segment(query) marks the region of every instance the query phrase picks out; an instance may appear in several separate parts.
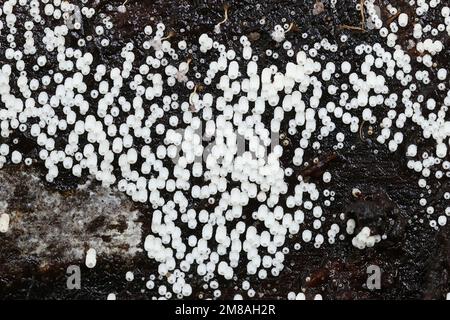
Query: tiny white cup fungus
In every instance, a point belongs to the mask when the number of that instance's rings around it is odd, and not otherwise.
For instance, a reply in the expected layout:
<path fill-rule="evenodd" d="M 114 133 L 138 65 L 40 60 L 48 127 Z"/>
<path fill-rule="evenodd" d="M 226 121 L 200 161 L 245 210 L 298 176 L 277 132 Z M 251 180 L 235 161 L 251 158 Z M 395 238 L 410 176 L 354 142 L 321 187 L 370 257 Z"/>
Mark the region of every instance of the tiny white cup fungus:
<path fill-rule="evenodd" d="M 107 300 L 116 300 L 116 294 L 112 293 L 109 293 L 107 297 Z"/>
<path fill-rule="evenodd" d="M 409 18 L 407 14 L 405 13 L 401 13 L 398 18 L 398 22 L 401 27 L 406 27 L 408 23 Z"/>

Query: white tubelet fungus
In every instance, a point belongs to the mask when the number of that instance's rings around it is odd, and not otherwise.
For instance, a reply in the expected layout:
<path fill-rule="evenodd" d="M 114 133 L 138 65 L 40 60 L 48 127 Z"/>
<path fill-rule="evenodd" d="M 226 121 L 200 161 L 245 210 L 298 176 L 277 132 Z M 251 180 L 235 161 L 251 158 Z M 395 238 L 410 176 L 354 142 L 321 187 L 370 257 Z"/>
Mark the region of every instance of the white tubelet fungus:
<path fill-rule="evenodd" d="M 88 268 L 94 268 L 96 264 L 97 260 L 96 255 L 96 250 L 92 248 L 90 248 L 87 252 L 86 254 L 85 263 Z"/>
<path fill-rule="evenodd" d="M 109 293 L 107 297 L 107 300 L 116 300 L 116 294 L 112 293 Z"/>
<path fill-rule="evenodd" d="M 140 36 L 125 43 L 119 51 L 117 65 L 100 64 L 87 44 L 96 36 L 101 47 L 110 47 L 109 35 L 115 24 L 108 14 L 89 31 L 74 44 L 68 40 L 71 30 L 82 30 L 82 19 L 91 19 L 98 13 L 86 1 L 81 9 L 64 1 L 43 2 L 32 0 L 22 8 L 27 10 L 25 24 L 19 27 L 14 11 L 26 1 L 6 0 L 1 4 L 0 25 L 3 64 L 0 69 L 0 165 L 39 162 L 48 170 L 44 179 L 53 183 L 65 171 L 79 178 L 89 174 L 106 187 L 115 186 L 133 200 L 151 206 L 150 229 L 143 246 L 148 257 L 158 265 L 144 286 L 149 290 L 155 290 L 159 298 L 188 297 L 193 293 L 192 278 L 203 280 L 215 298 L 221 297 L 220 279 L 230 280 L 239 276 L 235 269 L 244 265 L 244 273 L 260 280 L 278 276 L 285 268 L 285 257 L 293 249 L 328 246 L 340 241 L 347 241 L 360 250 L 374 246 L 387 236 L 372 234 L 371 226 L 363 226 L 356 220 L 333 211 L 335 175 L 332 168 L 324 170 L 316 182 L 308 181 L 308 167 L 316 162 L 309 156 L 327 153 L 325 140 L 331 142 L 334 151 L 350 147 L 353 136 L 403 157 L 405 167 L 417 176 L 417 185 L 425 191 L 418 201 L 432 230 L 444 227 L 450 214 L 450 207 L 436 209 L 425 190 L 433 181 L 450 178 L 449 146 L 450 140 L 448 65 L 443 65 L 441 56 L 447 49 L 445 40 L 450 34 L 450 7 L 441 1 L 412 3 L 417 19 L 389 5 L 392 21 L 383 21 L 374 0 L 357 3 L 362 15 L 362 28 L 339 30 L 337 41 L 325 38 L 315 41 L 306 30 L 292 35 L 306 40 L 299 46 L 285 38 L 295 23 L 275 25 L 269 35 L 277 45 L 257 55 L 255 37 L 242 35 L 233 48 L 215 39 L 228 17 L 228 7 L 224 8 L 224 19 L 192 44 L 182 38 L 182 32 L 176 36 L 163 22 L 153 22 L 144 27 Z M 16 146 L 14 138 L 18 132 L 27 134 L 37 145 L 36 159 Z M 380 37 L 377 43 L 356 42 L 350 49 L 348 32 L 358 29 Z M 241 293 L 234 294 L 235 299 L 258 296 L 248 280 L 243 280 Z M 440 22 L 436 28 L 421 24 L 421 18 L 431 11 Z M 89 268 L 96 266 L 97 252 L 92 248 L 86 252 L 85 264 Z M 408 136 L 410 126 L 431 147 L 427 148 Z M 1 214 L 0 233 L 8 232 L 10 215 Z M 335 63 L 326 57 L 351 51 L 352 56 Z M 287 299 L 306 300 L 305 293 L 288 292 Z M 124 15 L 131 5 L 125 2 L 117 7 L 117 14 Z M 412 37 L 404 47 L 402 33 L 409 30 Z M 363 192 L 355 187 L 350 198 L 358 200 Z M 313 14 L 321 14 L 325 8 L 317 1 Z M 450 193 L 445 191 L 439 200 L 448 203 Z M 40 20 L 45 27 L 38 33 L 34 25 Z M 134 281 L 134 273 L 130 271 L 124 276 L 127 281 Z M 439 93 L 436 98 L 426 95 L 428 88 Z M 115 293 L 109 293 L 107 300 L 116 299 Z M 56 59 L 47 59 L 48 53 L 55 53 Z M 320 300 L 323 296 L 315 293 L 314 300 Z M 292 156 L 292 161 L 287 164 L 284 159 Z"/>

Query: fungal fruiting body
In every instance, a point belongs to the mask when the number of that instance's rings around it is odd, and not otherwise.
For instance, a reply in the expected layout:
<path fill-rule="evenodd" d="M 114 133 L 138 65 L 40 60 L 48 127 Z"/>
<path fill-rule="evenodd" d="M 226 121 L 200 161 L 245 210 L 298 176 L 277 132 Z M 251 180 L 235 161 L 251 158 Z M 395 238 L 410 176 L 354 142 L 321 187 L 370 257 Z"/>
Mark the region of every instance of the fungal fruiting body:
<path fill-rule="evenodd" d="M 335 198 L 333 170 L 323 170 L 325 163 L 309 155 L 337 151 L 353 145 L 355 136 L 364 142 L 368 136 L 380 148 L 402 154 L 406 167 L 419 176 L 418 185 L 425 190 L 418 200 L 434 230 L 444 226 L 450 213 L 449 205 L 436 211 L 427 199 L 426 188 L 431 182 L 450 178 L 449 146 L 450 124 L 448 113 L 450 98 L 447 66 L 442 59 L 445 39 L 450 35 L 450 8 L 441 1 L 411 1 L 419 18 L 427 12 L 435 14 L 440 23 L 436 28 L 389 6 L 393 21 L 382 21 L 375 0 L 355 1 L 362 16 L 362 30 L 377 35 L 378 43 L 350 40 L 352 29 L 340 28 L 337 39 L 315 38 L 308 33 L 289 33 L 295 24 L 275 25 L 267 32 L 278 46 L 256 55 L 248 36 L 241 35 L 238 47 L 229 48 L 215 38 L 214 30 L 200 35 L 196 43 L 190 43 L 169 31 L 163 22 L 144 26 L 141 36 L 124 43 L 118 61 L 104 63 L 95 57 L 88 44 L 95 39 L 98 50 L 111 46 L 113 22 L 105 12 L 92 30 L 84 30 L 75 44 L 67 39 L 83 26 L 79 22 L 93 21 L 97 11 L 86 2 L 5 0 L 0 11 L 0 27 L 3 64 L 0 70 L 0 165 L 28 163 L 33 160 L 14 143 L 14 132 L 25 132 L 38 148 L 36 159 L 45 165 L 47 182 L 55 182 L 63 171 L 79 177 L 89 174 L 106 187 L 116 187 L 135 201 L 150 206 L 151 234 L 147 235 L 143 246 L 148 257 L 159 265 L 146 284 L 148 291 L 156 287 L 159 297 L 190 297 L 193 291 L 190 274 L 205 282 L 216 298 L 221 296 L 218 279 L 237 280 L 236 267 L 243 266 L 249 279 L 264 279 L 278 276 L 285 268 L 285 257 L 292 250 L 301 250 L 303 246 L 329 246 L 338 241 L 347 241 L 360 249 L 371 248 L 389 235 L 373 233 L 371 227 L 331 209 Z M 432 146 L 428 149 L 403 134 L 404 128 L 410 127 Z M 406 30 L 410 24 L 412 33 L 408 49 L 399 38 L 399 26 Z M 96 250 L 88 249 L 85 265 L 92 269 L 96 263 Z M 244 280 L 241 287 L 249 298 L 257 295 L 249 281 Z M 19 27 L 15 11 L 27 11 L 27 20 Z M 9 215 L 1 215 L 0 232 L 7 232 Z M 351 59 L 335 63 L 326 57 L 340 59 L 343 52 L 351 53 Z M 347 195 L 348 199 L 359 198 L 364 190 L 355 189 Z M 305 299 L 304 293 L 291 292 L 288 299 Z M 120 15 L 129 10 L 126 2 L 116 9 Z M 437 200 L 448 203 L 450 192 L 446 191 Z M 124 279 L 134 281 L 134 272 L 128 271 Z M 430 86 L 437 95 L 432 97 L 425 94 Z M 225 9 L 225 19 L 216 26 L 216 32 L 229 17 Z M 320 15 L 323 9 L 317 1 L 315 13 Z M 284 162 L 286 155 L 292 155 L 292 162 Z M 328 151 L 326 141 L 333 141 Z M 323 299 L 317 292 L 314 299 Z"/>
<path fill-rule="evenodd" d="M 107 297 L 107 300 L 116 300 L 116 294 L 114 293 L 109 293 Z"/>
<path fill-rule="evenodd" d="M 369 227 L 364 227 L 352 240 L 352 244 L 356 247 L 360 249 L 369 248 L 373 247 L 375 244 L 381 241 L 381 236 L 379 235 L 371 235 L 371 231 Z"/>
<path fill-rule="evenodd" d="M 96 258 L 97 254 L 96 255 L 96 250 L 92 248 L 90 248 L 87 252 L 86 254 L 85 263 L 88 268 L 94 268 L 96 264 L 97 260 Z"/>
<path fill-rule="evenodd" d="M 132 271 L 128 271 L 126 274 L 125 279 L 126 277 L 126 280 L 130 282 L 134 280 L 134 273 Z"/>

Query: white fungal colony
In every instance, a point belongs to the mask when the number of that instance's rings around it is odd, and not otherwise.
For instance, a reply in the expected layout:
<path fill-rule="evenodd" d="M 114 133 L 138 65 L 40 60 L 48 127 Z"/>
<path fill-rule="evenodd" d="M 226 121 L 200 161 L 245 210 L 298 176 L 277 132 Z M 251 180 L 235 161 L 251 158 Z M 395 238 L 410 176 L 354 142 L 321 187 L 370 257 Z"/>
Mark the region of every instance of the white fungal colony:
<path fill-rule="evenodd" d="M 409 140 L 404 160 L 408 168 L 423 176 L 418 182 L 425 189 L 429 178 L 446 179 L 450 177 L 449 147 L 450 123 L 447 115 L 450 104 L 450 95 L 447 65 L 437 65 L 437 57 L 445 48 L 439 38 L 450 36 L 450 8 L 442 1 L 409 0 L 418 17 L 428 13 L 438 15 L 440 22 L 437 26 L 418 24 L 404 12 L 388 25 L 380 17 L 374 0 L 364 1 L 369 32 L 379 33 L 385 41 L 381 43 L 361 43 L 353 49 L 361 61 L 345 61 L 339 64 L 321 59 L 324 54 L 338 52 L 348 38 L 344 32 L 336 44 L 325 38 L 311 46 L 294 47 L 288 39 L 293 25 L 275 25 L 271 37 L 281 45 L 279 49 L 266 51 L 267 56 L 287 55 L 290 61 L 283 68 L 259 63 L 246 36 L 240 38 L 241 48 L 229 49 L 212 38 L 214 30 L 199 37 L 199 51 L 207 57 L 212 50 L 219 58 L 205 62 L 210 66 L 205 74 L 192 75 L 190 68 L 195 61 L 181 61 L 179 57 L 193 45 L 183 40 L 173 43 L 164 23 L 143 27 L 144 43 L 130 42 L 121 49 L 121 67 L 104 66 L 87 48 L 86 43 L 95 37 L 103 47 L 109 47 L 108 31 L 115 26 L 107 16 L 95 28 L 95 32 L 71 46 L 66 41 L 71 30 L 79 30 L 85 20 L 91 19 L 97 14 L 86 0 L 76 5 L 68 1 L 52 0 L 6 0 L 0 11 L 1 55 L 0 86 L 0 125 L 2 141 L 6 141 L 15 131 L 26 132 L 40 148 L 39 158 L 48 170 L 46 178 L 50 183 L 59 177 L 61 171 L 68 171 L 75 176 L 92 175 L 105 186 L 116 186 L 137 202 L 149 204 L 153 209 L 151 216 L 151 233 L 146 237 L 144 246 L 149 258 L 159 263 L 157 274 L 165 279 L 161 284 L 154 276 L 147 283 L 148 290 L 157 286 L 161 297 L 186 297 L 192 295 L 191 275 L 202 278 L 214 291 L 215 298 L 221 296 L 218 279 L 236 279 L 235 268 L 244 265 L 248 275 L 263 279 L 283 272 L 285 256 L 292 248 L 290 237 L 296 239 L 293 248 L 297 250 L 303 245 L 313 245 L 317 248 L 352 235 L 354 246 L 361 249 L 374 246 L 385 235 L 374 235 L 368 226 L 357 227 L 355 221 L 344 216 L 327 230 L 323 225 L 334 194 L 332 190 L 320 190 L 316 183 L 304 181 L 300 175 L 296 185 L 289 186 L 286 179 L 304 166 L 306 149 L 319 150 L 321 139 L 336 139 L 336 148 L 343 148 L 347 136 L 336 129 L 345 125 L 356 135 L 364 123 L 378 124 L 380 130 L 374 132 L 377 142 L 395 153 L 406 140 L 401 128 L 416 125 L 425 140 L 433 141 L 434 148 L 426 152 Z M 283 168 L 280 161 L 284 151 L 279 138 L 281 125 L 288 123 L 288 135 L 300 134 L 301 139 L 293 142 L 294 154 L 291 167 Z M 14 143 L 4 142 L 0 144 L 0 167 L 9 162 L 31 164 L 32 160 L 15 148 Z M 419 201 L 431 218 L 430 225 L 435 228 L 445 225 L 450 214 L 450 206 L 443 212 L 435 212 L 423 196 Z M 417 92 L 417 83 L 429 84 L 447 95 L 442 102 Z M 408 49 L 400 45 L 398 31 L 413 24 L 413 39 Z M 90 249 L 86 255 L 86 264 L 90 269 L 96 265 L 96 250 Z M 18 26 L 16 11 L 28 13 L 28 20 Z M 244 281 L 243 287 L 249 297 L 256 295 L 249 282 Z M 182 84 L 192 93 L 181 95 L 173 87 Z M 333 185 L 332 173 L 324 172 L 323 183 Z M 1 215 L 0 231 L 7 230 L 8 217 Z M 304 294 L 291 292 L 288 299 L 305 299 Z M 401 85 L 401 90 L 388 87 L 392 79 Z M 331 84 L 330 79 L 339 77 L 342 82 L 340 87 Z M 214 32 L 219 33 L 228 15 L 217 25 Z M 128 10 L 125 4 L 116 9 L 120 14 Z M 131 282 L 135 277 L 130 270 L 125 279 Z M 392 6 L 387 6 L 393 16 L 399 11 Z M 256 209 L 249 213 L 249 203 L 257 204 Z M 145 52 L 145 59 L 137 59 L 138 52 Z M 418 62 L 422 67 L 413 70 L 412 62 Z M 207 209 L 192 204 L 209 203 Z M 441 196 L 448 202 L 450 192 Z M 203 90 L 199 91 L 198 81 L 203 82 Z M 55 62 L 46 58 L 47 54 L 54 56 Z M 272 117 L 268 125 L 264 121 L 264 117 Z M 415 49 L 420 55 L 410 55 Z M 155 148 L 153 141 L 161 141 Z"/>
<path fill-rule="evenodd" d="M 0 233 L 6 233 L 8 230 L 9 228 L 10 218 L 11 217 L 7 214 L 4 213 L 0 215 Z"/>
<path fill-rule="evenodd" d="M 371 231 L 369 227 L 364 227 L 352 240 L 352 244 L 356 247 L 360 249 L 368 248 L 372 247 L 377 243 L 381 241 L 381 236 L 379 235 L 371 235 Z"/>
<path fill-rule="evenodd" d="M 306 300 L 306 297 L 304 293 L 302 292 L 297 293 L 297 294 L 294 292 L 289 292 L 287 298 L 289 300 Z M 323 299 L 322 295 L 318 294 L 316 294 L 313 299 L 316 300 L 323 300 Z"/>
<path fill-rule="evenodd" d="M 134 273 L 130 271 L 128 271 L 125 276 L 126 280 L 129 281 L 133 281 L 134 279 Z"/>

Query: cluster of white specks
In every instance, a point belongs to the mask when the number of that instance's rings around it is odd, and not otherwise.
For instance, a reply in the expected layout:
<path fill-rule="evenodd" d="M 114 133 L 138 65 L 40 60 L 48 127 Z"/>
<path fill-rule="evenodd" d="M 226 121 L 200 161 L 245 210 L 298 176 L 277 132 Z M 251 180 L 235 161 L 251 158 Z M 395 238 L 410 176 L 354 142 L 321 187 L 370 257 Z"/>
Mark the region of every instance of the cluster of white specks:
<path fill-rule="evenodd" d="M 116 294 L 114 293 L 109 293 L 107 297 L 107 300 L 116 300 Z"/>
<path fill-rule="evenodd" d="M 277 42 L 280 43 L 284 41 L 285 39 L 286 30 L 280 25 L 276 25 L 272 33 L 271 34 L 272 39 Z"/>
<path fill-rule="evenodd" d="M 407 143 L 405 165 L 423 176 L 418 185 L 426 190 L 429 185 L 428 178 L 450 178 L 449 146 L 450 124 L 448 117 L 450 94 L 446 65 L 438 65 L 440 54 L 445 50 L 442 35 L 450 35 L 450 8 L 438 0 L 411 0 L 419 17 L 428 12 L 439 13 L 443 22 L 436 26 L 420 24 L 403 12 L 388 25 L 381 18 L 374 0 L 365 1 L 368 30 L 379 33 L 384 42 L 359 44 L 352 49 L 361 61 L 327 62 L 324 54 L 339 52 L 340 45 L 349 40 L 346 33 L 339 37 L 341 43 L 326 39 L 294 49 L 292 43 L 286 40 L 295 24 L 275 25 L 271 36 L 281 47 L 264 53 L 273 59 L 285 54 L 290 61 L 283 68 L 261 64 L 246 36 L 240 38 L 241 48 L 228 49 L 212 37 L 228 19 L 227 8 L 223 19 L 210 34 L 202 34 L 195 45 L 182 40 L 173 44 L 173 34 L 161 23 L 143 28 L 144 42 L 131 41 L 122 47 L 120 66 L 112 67 L 99 63 L 85 45 L 95 37 L 105 48 L 111 43 L 106 34 L 114 25 L 106 15 L 91 35 L 79 39 L 75 46 L 70 46 L 66 40 L 71 30 L 79 30 L 84 19 L 91 19 L 97 12 L 84 0 L 80 6 L 57 0 L 5 0 L 0 11 L 0 33 L 6 36 L 3 64 L 0 71 L 0 132 L 3 139 L 10 138 L 15 131 L 27 132 L 40 148 L 39 158 L 48 170 L 46 178 L 51 183 L 65 170 L 78 177 L 89 174 L 106 186 L 115 185 L 135 201 L 152 206 L 151 233 L 146 237 L 144 247 L 150 259 L 158 262 L 158 273 L 145 284 L 148 289 L 157 288 L 161 298 L 187 297 L 192 294 L 191 275 L 203 280 L 216 298 L 221 296 L 219 281 L 237 279 L 236 268 L 244 265 L 248 275 L 263 279 L 279 275 L 283 271 L 285 258 L 291 249 L 290 237 L 295 239 L 294 250 L 310 245 L 317 247 L 346 239 L 344 232 L 354 236 L 351 244 L 360 249 L 373 246 L 383 238 L 343 215 L 333 224 L 327 209 L 334 200 L 334 191 L 304 180 L 298 173 L 301 167 L 308 165 L 304 160 L 306 150 L 320 151 L 322 140 L 328 137 L 337 143 L 335 149 L 342 149 L 347 135 L 335 129 L 339 126 L 359 135 L 366 122 L 378 128 L 372 132 L 377 142 L 393 152 L 399 152 L 401 145 Z M 0 148 L 0 168 L 9 161 L 14 164 L 31 163 L 12 143 L 1 143 Z M 428 204 L 425 192 L 419 201 L 430 218 L 430 225 L 435 228 L 446 225 L 450 206 L 439 212 Z M 432 141 L 433 149 L 427 151 L 403 135 L 402 128 L 415 125 L 425 140 Z M 417 89 L 431 83 L 436 90 L 448 93 L 443 102 L 428 97 Z M 401 46 L 398 31 L 414 23 L 413 36 L 408 49 Z M 180 60 L 186 51 L 193 52 L 199 46 L 199 54 L 218 59 L 211 61 Z M 294 149 L 292 165 L 284 168 L 280 161 L 288 144 Z M 29 18 L 20 28 L 14 13 L 17 7 L 28 10 Z M 90 269 L 96 265 L 96 252 L 91 248 L 86 255 L 86 264 Z M 206 75 L 191 67 L 197 62 L 209 66 Z M 244 290 L 249 298 L 254 297 L 256 293 L 246 281 Z M 7 230 L 8 216 L 1 215 L 0 231 Z M 327 171 L 321 178 L 328 185 L 332 185 L 332 173 Z M 298 177 L 297 184 L 290 186 L 286 179 L 294 174 Z M 290 292 L 288 298 L 305 299 L 305 294 Z M 44 25 L 43 34 L 34 31 L 37 24 Z M 399 11 L 390 4 L 388 9 L 394 17 Z M 116 9 L 121 13 L 127 11 L 126 2 Z M 133 272 L 128 271 L 125 280 L 134 281 Z M 186 87 L 190 94 L 180 94 L 179 87 Z M 46 58 L 47 54 L 56 55 L 56 62 Z M 335 86 L 333 78 L 339 78 L 342 84 Z M 441 195 L 448 203 L 450 192 Z M 199 210 L 198 202 L 210 205 Z M 390 88 L 391 80 L 398 84 L 394 90 Z M 284 124 L 288 124 L 288 132 L 281 132 Z M 297 141 L 287 139 L 295 135 L 301 138 Z M 300 36 L 306 40 L 309 36 L 306 32 Z M 417 62 L 421 68 L 412 70 Z"/>
<path fill-rule="evenodd" d="M 377 243 L 381 241 L 382 237 L 379 235 L 371 235 L 371 231 L 369 227 L 364 227 L 352 240 L 352 244 L 356 247 L 360 249 L 363 249 L 372 247 Z"/>

